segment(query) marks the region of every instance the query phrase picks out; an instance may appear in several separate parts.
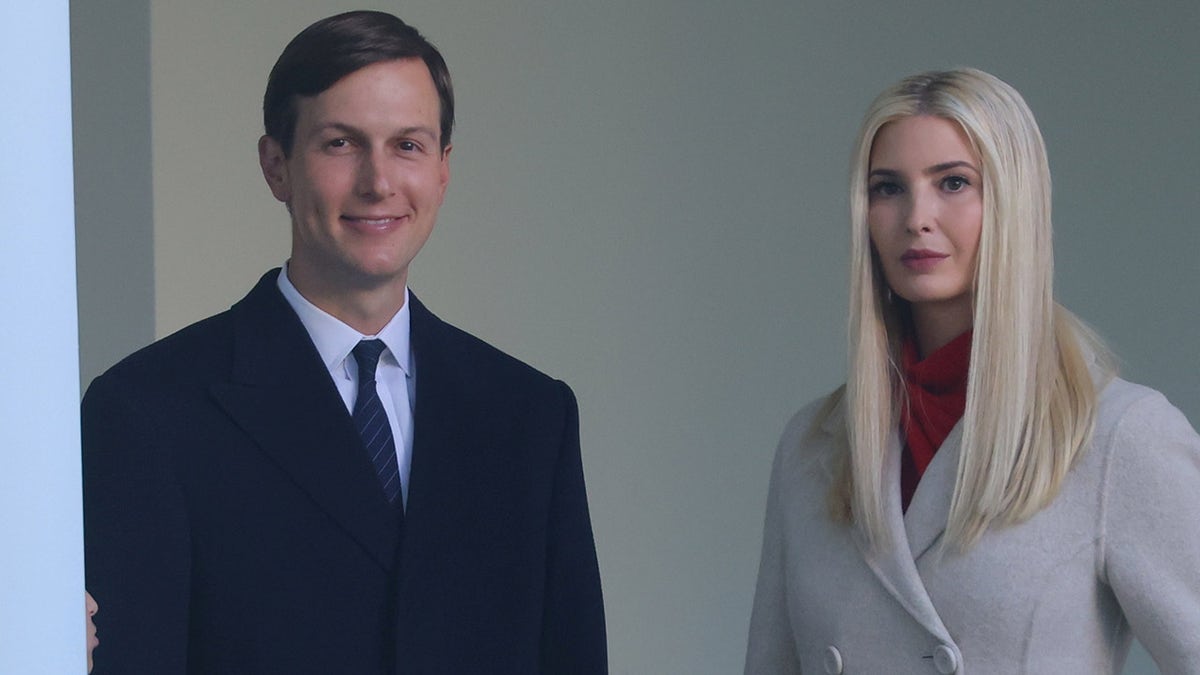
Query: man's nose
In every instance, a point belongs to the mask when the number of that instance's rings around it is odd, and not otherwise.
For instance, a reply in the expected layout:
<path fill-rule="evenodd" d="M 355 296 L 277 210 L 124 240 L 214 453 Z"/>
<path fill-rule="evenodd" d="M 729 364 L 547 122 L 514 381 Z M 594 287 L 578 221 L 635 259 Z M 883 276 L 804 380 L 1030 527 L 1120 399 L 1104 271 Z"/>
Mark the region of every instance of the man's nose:
<path fill-rule="evenodd" d="M 387 197 L 392 193 L 393 183 L 386 158 L 382 156 L 382 152 L 372 152 L 365 153 L 359 168 L 358 183 L 358 191 L 361 196 L 377 198 Z"/>

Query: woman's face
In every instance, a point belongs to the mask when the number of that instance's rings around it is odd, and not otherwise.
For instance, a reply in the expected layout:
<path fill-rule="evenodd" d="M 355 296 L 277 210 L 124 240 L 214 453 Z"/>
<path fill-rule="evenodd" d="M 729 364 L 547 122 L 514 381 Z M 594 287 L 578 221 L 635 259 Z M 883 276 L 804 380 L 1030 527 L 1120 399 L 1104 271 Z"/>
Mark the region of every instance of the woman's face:
<path fill-rule="evenodd" d="M 917 322 L 936 317 L 970 327 L 972 291 L 983 211 L 981 164 L 961 127 L 954 121 L 934 116 L 913 116 L 892 121 L 881 127 L 874 140 L 870 157 L 868 222 L 870 238 L 886 280 L 893 293 L 910 302 Z"/>

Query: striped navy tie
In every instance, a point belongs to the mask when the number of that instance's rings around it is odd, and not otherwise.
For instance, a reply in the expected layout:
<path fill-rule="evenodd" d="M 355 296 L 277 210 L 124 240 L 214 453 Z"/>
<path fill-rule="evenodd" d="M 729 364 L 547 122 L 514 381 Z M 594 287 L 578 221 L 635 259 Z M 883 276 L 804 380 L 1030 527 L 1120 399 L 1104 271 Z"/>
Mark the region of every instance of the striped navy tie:
<path fill-rule="evenodd" d="M 376 367 L 381 354 L 386 346 L 380 339 L 360 341 L 353 351 L 358 367 L 358 391 L 352 416 L 388 501 L 394 504 L 401 491 L 401 483 L 392 430 L 376 388 Z"/>

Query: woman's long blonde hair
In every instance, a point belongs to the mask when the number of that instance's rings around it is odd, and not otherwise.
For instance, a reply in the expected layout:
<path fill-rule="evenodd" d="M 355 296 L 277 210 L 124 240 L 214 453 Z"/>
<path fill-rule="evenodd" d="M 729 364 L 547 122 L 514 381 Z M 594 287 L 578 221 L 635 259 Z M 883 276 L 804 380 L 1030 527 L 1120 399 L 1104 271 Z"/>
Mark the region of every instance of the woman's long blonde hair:
<path fill-rule="evenodd" d="M 915 74 L 883 92 L 870 106 L 858 136 L 850 179 L 851 247 L 849 321 L 849 374 L 846 388 L 847 456 L 830 496 L 835 516 L 855 523 L 875 546 L 891 544 L 884 521 L 883 499 L 894 486 L 883 484 L 884 461 L 898 429 L 902 391 L 898 353 L 907 326 L 907 303 L 891 297 L 870 241 L 867 222 L 869 160 L 875 135 L 888 121 L 926 114 L 951 120 L 962 126 L 982 164 L 983 218 L 974 282 L 973 333 L 961 454 L 943 543 L 966 551 L 992 526 L 1019 523 L 1052 502 L 1070 468 L 1088 444 L 1094 421 L 1098 388 L 1088 367 L 1095 362 L 1102 377 L 1111 371 L 1106 351 L 1093 334 L 1052 298 L 1051 183 L 1045 147 L 1034 117 L 1019 93 L 1000 79 L 973 68 Z"/>

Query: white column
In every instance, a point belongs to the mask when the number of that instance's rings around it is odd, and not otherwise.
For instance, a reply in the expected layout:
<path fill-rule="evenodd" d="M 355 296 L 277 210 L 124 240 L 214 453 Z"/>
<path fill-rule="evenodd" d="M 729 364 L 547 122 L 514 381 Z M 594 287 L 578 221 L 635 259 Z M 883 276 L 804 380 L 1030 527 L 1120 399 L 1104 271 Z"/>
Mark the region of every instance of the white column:
<path fill-rule="evenodd" d="M 79 394 L 72 158 L 68 0 L 0 3 L 0 254 L 0 565 L 0 673 L 67 675 L 85 672 L 82 533 L 78 409 Z"/>

